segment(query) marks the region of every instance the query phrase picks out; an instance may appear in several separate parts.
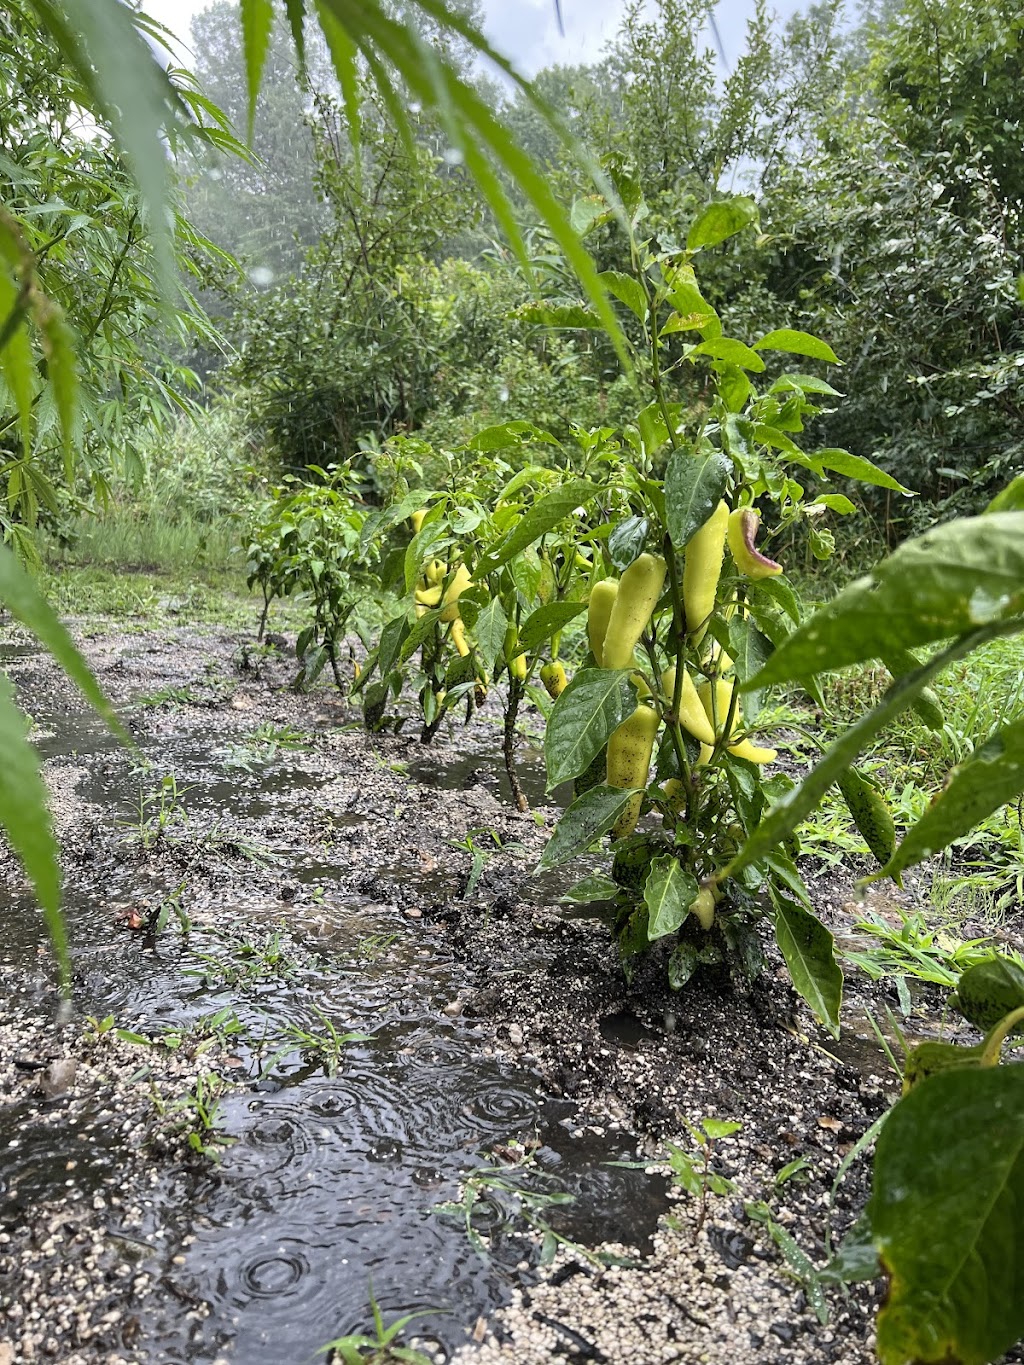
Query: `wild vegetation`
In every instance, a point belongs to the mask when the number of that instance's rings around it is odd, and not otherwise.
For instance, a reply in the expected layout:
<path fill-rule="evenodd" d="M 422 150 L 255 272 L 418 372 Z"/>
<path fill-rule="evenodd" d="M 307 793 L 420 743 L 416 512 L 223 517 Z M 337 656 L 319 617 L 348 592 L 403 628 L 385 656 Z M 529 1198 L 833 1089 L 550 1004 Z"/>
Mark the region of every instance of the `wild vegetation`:
<path fill-rule="evenodd" d="M 872 1200 L 827 1272 L 842 1282 L 887 1275 L 877 1353 L 890 1361 L 992 1361 L 1024 1332 L 1016 1204 L 1024 1195 L 1024 1072 L 1001 1054 L 1024 1015 L 1024 965 L 986 943 L 935 950 L 934 928 L 1019 914 L 1023 880 L 1021 635 L 1024 631 L 1024 20 L 1010 2 L 900 0 L 854 14 L 825 2 L 780 26 L 758 2 L 731 70 L 709 44 L 712 0 L 628 4 L 618 34 L 595 66 L 543 70 L 530 85 L 489 52 L 472 7 L 322 3 L 303 27 L 303 5 L 216 3 L 195 21 L 195 72 L 168 67 L 169 35 L 122 2 L 24 0 L 0 14 L 0 442 L 4 456 L 0 596 L 108 718 L 118 724 L 53 608 L 153 609 L 152 596 L 126 602 L 132 568 L 186 581 L 198 616 L 216 593 L 251 590 L 254 648 L 281 627 L 294 637 L 294 687 L 337 686 L 373 733 L 416 725 L 425 744 L 499 697 L 504 764 L 514 805 L 530 812 L 516 764 L 524 720 L 542 731 L 549 789 L 574 784 L 537 870 L 585 861 L 571 898 L 602 904 L 628 979 L 640 960 L 662 962 L 672 991 L 703 979 L 727 994 L 759 975 L 770 928 L 796 991 L 833 1036 L 842 1028 L 843 965 L 893 979 L 901 1003 L 914 976 L 955 988 L 950 1004 L 985 1036 L 973 1047 L 920 1043 L 902 1063 L 905 1096 L 880 1123 Z M 0 691 L 0 818 L 30 877 L 66 969 L 56 852 L 39 768 L 6 678 Z M 931 898 L 897 930 L 874 922 L 875 952 L 839 952 L 806 884 L 805 867 L 867 851 L 881 880 L 926 866 Z M 378 1339 L 351 1337 L 351 1355 L 391 1339 L 374 1304 Z M 489 54 L 506 77 L 499 85 L 480 66 Z"/>

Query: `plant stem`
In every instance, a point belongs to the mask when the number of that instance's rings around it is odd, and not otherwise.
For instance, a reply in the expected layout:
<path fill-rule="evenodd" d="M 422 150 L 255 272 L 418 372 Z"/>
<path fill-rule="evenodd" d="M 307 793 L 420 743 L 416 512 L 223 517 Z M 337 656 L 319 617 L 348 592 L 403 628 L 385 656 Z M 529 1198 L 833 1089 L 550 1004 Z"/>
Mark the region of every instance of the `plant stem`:
<path fill-rule="evenodd" d="M 516 808 L 522 813 L 528 813 L 531 808 L 519 782 L 515 767 L 516 724 L 520 702 L 525 694 L 525 686 L 520 679 L 510 673 L 508 699 L 505 707 L 504 718 L 503 754 L 512 796 Z"/>

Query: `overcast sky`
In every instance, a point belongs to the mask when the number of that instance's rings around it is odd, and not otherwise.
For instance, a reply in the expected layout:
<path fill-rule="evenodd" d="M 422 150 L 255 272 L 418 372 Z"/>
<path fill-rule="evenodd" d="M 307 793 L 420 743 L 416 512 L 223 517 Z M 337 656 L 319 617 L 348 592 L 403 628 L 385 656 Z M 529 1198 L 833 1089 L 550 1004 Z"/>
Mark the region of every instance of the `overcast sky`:
<path fill-rule="evenodd" d="M 624 0 L 562 0 L 565 35 L 559 33 L 553 0 L 484 0 L 487 33 L 494 45 L 529 75 L 548 64 L 570 64 L 594 59 L 617 29 L 624 9 Z M 730 67 L 741 48 L 746 20 L 754 7 L 754 0 L 718 0 L 717 23 Z M 186 41 L 192 15 L 205 8 L 209 0 L 148 0 L 145 9 Z M 774 8 L 785 18 L 799 8 L 799 0 L 775 0 Z"/>

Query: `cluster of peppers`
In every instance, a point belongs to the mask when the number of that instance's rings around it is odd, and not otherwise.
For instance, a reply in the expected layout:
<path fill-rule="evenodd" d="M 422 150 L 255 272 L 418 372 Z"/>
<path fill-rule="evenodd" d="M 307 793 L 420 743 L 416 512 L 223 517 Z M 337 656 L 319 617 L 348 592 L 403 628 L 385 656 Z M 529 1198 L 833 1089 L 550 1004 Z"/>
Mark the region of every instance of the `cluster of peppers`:
<path fill-rule="evenodd" d="M 707 765 L 723 739 L 730 754 L 760 765 L 775 760 L 776 751 L 755 746 L 748 738 L 728 739 L 743 726 L 734 681 L 719 676 L 729 670 L 733 660 L 714 643 L 707 662 L 717 675 L 698 686 L 688 671 L 669 667 L 661 675 L 662 710 L 654 706 L 649 687 L 640 673 L 632 674 L 640 699 L 635 711 L 612 733 L 607 746 L 605 784 L 635 791 L 611 831 L 614 839 L 632 833 L 640 814 L 657 735 L 664 716 L 677 721 L 701 746 L 695 766 Z M 697 648 L 705 637 L 715 604 L 726 542 L 740 574 L 753 579 L 780 574 L 783 568 L 756 549 L 759 516 L 753 508 L 730 509 L 722 501 L 685 547 L 682 593 L 689 642 Z M 593 585 L 589 599 L 588 632 L 591 651 L 599 667 L 621 670 L 633 668 L 634 653 L 660 599 L 668 570 L 663 557 L 647 553 L 640 555 L 617 579 L 602 579 Z M 672 778 L 664 786 L 667 801 L 682 800 L 682 783 Z"/>

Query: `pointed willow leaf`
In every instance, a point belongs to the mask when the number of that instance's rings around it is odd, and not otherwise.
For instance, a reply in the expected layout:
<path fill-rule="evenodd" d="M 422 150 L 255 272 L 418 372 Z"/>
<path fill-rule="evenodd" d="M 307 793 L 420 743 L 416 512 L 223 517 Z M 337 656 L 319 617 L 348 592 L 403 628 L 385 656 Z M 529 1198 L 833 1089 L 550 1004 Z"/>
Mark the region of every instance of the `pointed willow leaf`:
<path fill-rule="evenodd" d="M 988 626 L 959 639 L 917 671 L 895 682 L 878 705 L 839 738 L 800 784 L 778 802 L 754 830 L 721 878 L 734 875 L 744 867 L 765 857 L 815 809 L 830 786 L 835 783 L 866 746 L 895 716 L 908 707 L 931 678 L 952 662 L 992 639 L 1009 632 L 1005 626 Z M 757 676 L 762 679 L 771 669 L 771 664 Z"/>
<path fill-rule="evenodd" d="M 28 740 L 28 723 L 14 702 L 13 688 L 7 676 L 0 671 L 0 820 L 11 846 L 19 857 L 32 884 L 43 913 L 65 987 L 69 978 L 69 963 L 60 906 L 60 883 L 56 844 L 52 831 L 47 804 L 47 790 L 41 774 L 37 755 Z"/>
<path fill-rule="evenodd" d="M 877 1322 L 877 1349 L 883 1365 L 946 1361 L 977 1365 L 999 1358 L 1024 1332 L 1024 1258 L 1020 1251 L 1020 1211 L 1024 1206 L 1024 1066 L 1009 1065 L 944 1070 L 919 1083 L 890 1113 L 878 1142 L 868 1212 L 873 1240 L 890 1280 L 888 1295 Z"/>
<path fill-rule="evenodd" d="M 414 31 L 389 16 L 375 0 L 321 0 L 352 38 L 379 82 L 386 63 L 396 70 L 415 97 L 437 113 L 453 146 L 462 154 L 466 168 L 475 179 L 528 275 L 533 273 L 517 216 L 493 166 L 502 169 L 549 229 L 627 368 L 632 368 L 620 325 L 594 263 L 542 170 L 511 136 L 487 102 L 434 47 L 422 41 Z M 513 67 L 490 46 L 480 31 L 456 8 L 439 0 L 416 0 L 417 7 L 431 15 L 443 30 L 458 32 L 474 50 L 499 66 L 560 137 L 608 199 L 609 206 L 619 212 L 613 188 L 592 158 L 584 154 L 564 123 Z"/>
<path fill-rule="evenodd" d="M 804 907 L 781 896 L 777 896 L 775 926 L 777 942 L 789 969 L 794 986 L 820 1022 L 837 1038 L 840 1031 L 839 1021 L 843 984 L 842 973 L 834 958 L 834 938 L 821 922 Z"/>
<path fill-rule="evenodd" d="M 361 110 L 358 67 L 358 51 L 350 36 L 323 0 L 317 0 L 317 12 L 320 24 L 342 92 L 348 127 L 348 134 L 353 150 L 357 175 L 361 162 L 360 142 L 361 138 Z"/>
<path fill-rule="evenodd" d="M 65 455 L 64 467 L 65 477 L 70 481 L 73 476 L 73 441 L 79 402 L 79 381 L 74 332 L 68 324 L 61 309 L 47 298 L 34 311 L 34 319 L 41 332 L 48 378 L 52 388 L 60 424 Z"/>
<path fill-rule="evenodd" d="M 18 413 L 24 456 L 28 457 L 30 447 L 32 407 L 36 384 L 36 368 L 27 331 L 24 306 L 17 287 L 4 270 L 0 269 L 0 370 L 14 400 Z"/>
<path fill-rule="evenodd" d="M 168 297 L 174 289 L 175 270 L 167 211 L 169 168 L 164 135 L 166 128 L 184 115 L 184 105 L 138 29 L 131 7 L 116 0 L 32 0 L 33 6 L 64 57 L 91 96 L 96 109 L 108 120 L 119 146 L 123 150 L 148 211 L 149 226 Z"/>
<path fill-rule="evenodd" d="M 251 144 L 253 132 L 257 102 L 274 23 L 274 12 L 271 0 L 240 0 L 241 25 L 248 92 L 248 139 Z"/>
<path fill-rule="evenodd" d="M 667 526 L 674 546 L 680 551 L 711 516 L 726 491 L 730 466 L 726 457 L 711 447 L 692 454 L 680 448 L 672 454 L 666 472 L 664 492 Z"/>
<path fill-rule="evenodd" d="M 581 775 L 604 747 L 612 733 L 636 707 L 636 691 L 629 681 L 629 671 L 585 668 L 578 671 L 554 704 L 546 728 L 544 744 L 549 792 L 562 782 Z"/>
<path fill-rule="evenodd" d="M 631 790 L 602 785 L 593 788 L 574 801 L 563 814 L 551 837 L 537 866 L 536 872 L 546 871 L 567 862 L 590 847 L 598 837 L 609 831 L 628 802 L 636 793 Z"/>
<path fill-rule="evenodd" d="M 1024 792 L 1024 719 L 997 730 L 962 763 L 953 768 L 940 791 L 917 822 L 908 832 L 879 875 L 895 877 L 903 870 L 937 853 L 971 830 L 988 815 Z"/>
<path fill-rule="evenodd" d="M 1024 512 L 1007 512 L 954 520 L 902 545 L 869 574 L 855 580 L 790 636 L 753 681 L 756 686 L 801 679 L 882 656 L 886 653 L 962 634 L 990 622 L 1007 621 L 1024 612 Z"/>
<path fill-rule="evenodd" d="M 0 599 L 20 622 L 36 635 L 68 676 L 80 689 L 88 701 L 114 731 L 127 739 L 126 733 L 87 665 L 64 627 L 40 593 L 33 580 L 19 564 L 14 554 L 7 547 L 0 546 Z"/>
<path fill-rule="evenodd" d="M 683 869 L 677 858 L 670 855 L 661 855 L 652 860 L 644 886 L 644 900 L 648 910 L 648 939 L 653 941 L 676 931 L 688 916 L 691 904 L 697 896 L 699 888 L 694 877 Z"/>

